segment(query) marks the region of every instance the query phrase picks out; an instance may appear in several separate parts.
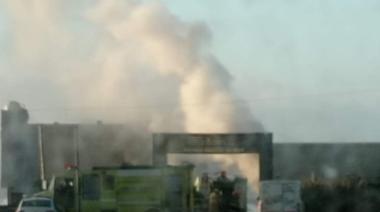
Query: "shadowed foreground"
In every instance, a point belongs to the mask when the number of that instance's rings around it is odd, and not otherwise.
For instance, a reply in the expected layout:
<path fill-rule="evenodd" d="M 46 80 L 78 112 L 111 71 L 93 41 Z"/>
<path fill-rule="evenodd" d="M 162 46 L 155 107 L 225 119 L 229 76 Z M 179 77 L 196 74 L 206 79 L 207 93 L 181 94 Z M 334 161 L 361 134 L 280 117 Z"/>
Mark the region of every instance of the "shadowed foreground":
<path fill-rule="evenodd" d="M 305 206 L 305 212 L 374 212 L 379 210 L 380 206 L 380 185 L 379 181 L 372 183 L 363 181 L 359 178 L 351 177 L 350 178 L 342 179 L 341 180 L 327 183 L 328 182 L 309 181 L 304 183 L 302 196 Z"/>

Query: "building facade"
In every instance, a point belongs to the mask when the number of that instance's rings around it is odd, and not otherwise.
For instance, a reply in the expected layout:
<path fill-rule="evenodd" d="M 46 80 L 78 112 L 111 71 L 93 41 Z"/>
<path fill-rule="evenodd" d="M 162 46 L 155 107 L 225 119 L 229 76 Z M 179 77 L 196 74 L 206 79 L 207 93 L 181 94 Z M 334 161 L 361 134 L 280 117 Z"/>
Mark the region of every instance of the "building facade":
<path fill-rule="evenodd" d="M 81 169 L 89 169 L 95 166 L 116 166 L 124 163 L 141 164 L 151 164 L 152 158 L 152 139 L 147 129 L 136 129 L 131 126 L 119 124 L 105 124 L 101 123 L 89 124 L 44 124 L 28 123 L 28 111 L 17 102 L 11 102 L 6 109 L 1 111 L 2 130 L 1 135 L 1 163 L 2 187 L 7 188 L 13 192 L 30 193 L 40 189 L 41 182 L 63 172 L 66 164 L 76 165 Z M 374 179 L 380 177 L 380 167 L 377 163 L 380 158 L 380 143 L 274 143 L 273 150 L 273 177 L 281 179 L 304 179 L 311 178 L 332 179 L 352 175 L 358 176 L 369 179 Z"/>
<path fill-rule="evenodd" d="M 89 169 L 95 166 L 116 166 L 125 163 L 146 164 L 151 163 L 151 146 L 147 137 L 143 137 L 136 132 L 125 125 L 119 124 L 105 124 L 101 123 L 89 124 L 44 124 L 28 123 L 28 111 L 16 102 L 11 102 L 6 109 L 1 110 L 2 119 L 1 144 L 1 163 L 2 187 L 17 193 L 31 193 L 39 190 L 43 182 L 48 180 L 54 175 L 58 175 L 64 172 L 66 165 L 77 166 L 82 170 Z"/>

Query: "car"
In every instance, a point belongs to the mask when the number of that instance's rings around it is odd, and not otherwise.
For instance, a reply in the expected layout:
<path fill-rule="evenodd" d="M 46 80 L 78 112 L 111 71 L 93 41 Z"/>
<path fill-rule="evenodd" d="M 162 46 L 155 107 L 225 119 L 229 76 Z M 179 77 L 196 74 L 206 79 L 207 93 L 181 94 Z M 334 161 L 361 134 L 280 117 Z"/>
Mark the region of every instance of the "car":
<path fill-rule="evenodd" d="M 57 212 L 54 202 L 52 199 L 43 197 L 30 197 L 28 198 L 23 198 L 20 202 L 16 211 L 17 212 Z"/>

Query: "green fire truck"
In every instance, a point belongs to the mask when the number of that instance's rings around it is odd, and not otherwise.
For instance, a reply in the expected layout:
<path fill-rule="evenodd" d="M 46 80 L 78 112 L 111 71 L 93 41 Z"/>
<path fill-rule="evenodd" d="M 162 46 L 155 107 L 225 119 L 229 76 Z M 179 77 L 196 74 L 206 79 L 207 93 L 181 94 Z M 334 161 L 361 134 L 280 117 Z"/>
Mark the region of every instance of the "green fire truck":
<path fill-rule="evenodd" d="M 188 212 L 193 211 L 192 180 L 191 178 L 193 167 L 188 164 L 183 166 L 166 166 L 162 167 L 142 166 L 108 167 L 97 167 L 90 171 L 79 171 L 76 169 L 72 169 L 62 176 L 56 177 L 54 185 L 54 200 L 59 210 L 71 212 L 77 211 L 86 212 L 119 212 L 123 211 L 134 212 Z"/>

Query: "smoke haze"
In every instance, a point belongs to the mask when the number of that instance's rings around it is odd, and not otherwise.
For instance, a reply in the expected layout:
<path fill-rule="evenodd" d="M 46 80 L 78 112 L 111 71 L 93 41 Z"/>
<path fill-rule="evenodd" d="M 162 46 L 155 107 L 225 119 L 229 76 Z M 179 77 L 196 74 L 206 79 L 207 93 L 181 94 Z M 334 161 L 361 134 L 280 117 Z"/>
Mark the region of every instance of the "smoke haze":
<path fill-rule="evenodd" d="M 51 113 L 61 113 L 60 109 L 64 110 L 63 114 L 64 120 L 86 122 L 100 119 L 109 122 L 120 122 L 132 125 L 144 134 L 152 132 L 226 133 L 231 132 L 252 132 L 263 131 L 261 124 L 254 119 L 245 103 L 235 95 L 232 88 L 233 78 L 223 65 L 209 50 L 208 45 L 213 35 L 207 25 L 201 22 L 185 22 L 176 17 L 159 1 L 139 1 L 101 0 L 94 3 L 84 3 L 80 4 L 75 1 L 52 0 L 9 0 L 4 2 L 9 16 L 11 42 L 8 49 L 10 57 L 7 78 L 12 78 L 10 72 L 15 72 L 19 76 L 23 76 L 25 84 L 15 85 L 10 83 L 9 86 L 21 86 L 32 89 L 33 95 L 22 100 L 40 107 L 46 105 L 45 111 L 52 107 L 59 108 Z M 251 173 L 252 161 L 257 161 L 256 157 L 242 157 L 232 161 L 228 156 L 210 156 L 226 167 L 234 166 L 246 174 L 252 184 L 257 178 L 257 173 Z M 11 91 L 17 98 L 18 91 Z M 39 113 L 31 109 L 31 115 Z"/>

